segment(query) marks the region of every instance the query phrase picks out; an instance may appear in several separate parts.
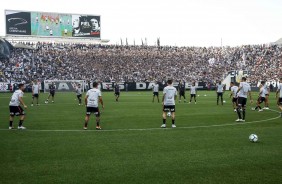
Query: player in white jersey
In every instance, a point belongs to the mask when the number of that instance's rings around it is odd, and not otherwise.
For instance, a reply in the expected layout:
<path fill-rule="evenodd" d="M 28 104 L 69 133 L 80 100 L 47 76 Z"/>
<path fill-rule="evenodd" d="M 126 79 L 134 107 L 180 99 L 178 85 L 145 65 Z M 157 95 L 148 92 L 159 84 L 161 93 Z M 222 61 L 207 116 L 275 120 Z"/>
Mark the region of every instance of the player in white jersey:
<path fill-rule="evenodd" d="M 153 99 L 152 101 L 153 103 L 156 95 L 158 102 L 159 104 L 159 85 L 157 81 L 156 80 L 152 87 L 153 93 Z"/>
<path fill-rule="evenodd" d="M 25 88 L 24 84 L 19 84 L 19 89 L 14 92 L 11 98 L 9 105 L 10 113 L 10 117 L 9 121 L 10 121 L 9 125 L 9 129 L 13 129 L 13 124 L 14 116 L 20 116 L 20 120 L 19 122 L 18 129 L 26 129 L 23 125 L 24 117 L 25 119 L 25 113 L 21 106 L 19 105 L 21 104 L 25 107 L 23 108 L 27 108 L 27 107 L 24 102 L 22 98 L 24 93 L 23 92 Z"/>
<path fill-rule="evenodd" d="M 172 86 L 172 81 L 170 78 L 167 82 L 167 86 L 164 88 L 163 92 L 163 96 L 162 100 L 163 104 L 163 123 L 161 127 L 162 128 L 166 128 L 166 120 L 167 112 L 171 112 L 172 122 L 172 128 L 175 128 L 175 101 L 177 96 L 177 92 L 176 88 Z"/>
<path fill-rule="evenodd" d="M 262 103 L 266 101 L 266 93 L 264 85 L 265 85 L 265 81 L 261 81 L 261 84 L 259 88 L 259 95 L 257 100 L 256 107 L 251 109 L 254 110 L 259 110 L 259 112 L 262 112 L 263 110 L 260 105 Z"/>
<path fill-rule="evenodd" d="M 102 98 L 101 92 L 98 88 L 98 84 L 97 82 L 93 82 L 93 88 L 87 91 L 85 98 L 86 110 L 85 122 L 84 126 L 84 130 L 87 130 L 89 120 L 91 113 L 94 113 L 96 116 L 96 128 L 97 130 L 101 130 L 100 123 L 100 114 L 99 108 L 98 106 L 100 101 L 101 106 L 102 105 L 103 110 L 104 108 L 104 106 Z"/>
<path fill-rule="evenodd" d="M 36 98 L 36 103 L 38 107 L 39 104 L 39 100 L 40 88 L 39 84 L 41 84 L 36 80 L 35 80 L 32 86 L 32 102 L 31 106 L 33 106 L 34 102 L 34 98 Z"/>
<path fill-rule="evenodd" d="M 82 101 L 82 91 L 81 84 L 79 84 L 76 86 L 76 90 L 75 90 L 77 98 L 79 102 L 78 106 L 79 105 L 81 105 Z"/>
<path fill-rule="evenodd" d="M 280 83 L 277 89 L 276 94 L 277 103 L 279 110 L 280 108 L 281 114 L 281 119 L 282 117 L 282 78 L 280 78 Z"/>
<path fill-rule="evenodd" d="M 191 87 L 190 88 L 190 99 L 189 103 L 193 102 L 192 101 L 192 98 L 194 98 L 194 101 L 196 105 L 196 101 L 197 87 L 195 86 L 195 82 L 193 82 Z"/>
<path fill-rule="evenodd" d="M 217 106 L 219 103 L 219 97 L 221 97 L 221 103 L 223 106 L 223 100 L 224 86 L 221 82 L 220 80 L 219 82 L 216 86 L 216 91 L 217 89 L 216 93 L 217 91 Z"/>
<path fill-rule="evenodd" d="M 246 111 L 245 112 L 246 108 L 247 98 L 249 94 L 250 100 L 250 101 L 252 104 L 251 89 L 250 85 L 246 82 L 246 78 L 244 77 L 242 77 L 242 83 L 241 81 L 238 90 L 236 94 L 238 97 L 238 102 L 237 109 L 238 119 L 235 121 L 239 122 L 243 122 L 245 121 Z M 243 117 L 241 114 L 241 109 L 242 111 Z"/>
<path fill-rule="evenodd" d="M 264 109 L 269 109 L 269 98 L 270 90 L 269 86 L 265 83 L 263 87 L 264 87 L 265 95 L 265 101 L 263 102 L 265 102 L 263 110 Z"/>
<path fill-rule="evenodd" d="M 238 90 L 238 86 L 235 85 L 234 82 L 232 82 L 230 83 L 231 89 L 230 99 L 233 95 L 232 102 L 233 104 L 234 112 L 238 112 L 236 110 L 237 106 L 238 96 L 236 96 L 236 94 Z"/>

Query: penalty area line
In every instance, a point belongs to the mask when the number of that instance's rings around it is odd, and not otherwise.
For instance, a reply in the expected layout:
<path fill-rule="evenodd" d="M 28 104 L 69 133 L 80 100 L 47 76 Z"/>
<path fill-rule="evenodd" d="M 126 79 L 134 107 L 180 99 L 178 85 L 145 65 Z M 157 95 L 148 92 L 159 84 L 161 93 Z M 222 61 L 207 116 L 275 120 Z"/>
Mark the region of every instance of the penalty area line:
<path fill-rule="evenodd" d="M 279 116 L 272 118 L 262 120 L 258 120 L 249 122 L 238 122 L 222 124 L 209 125 L 191 126 L 185 127 L 167 128 L 153 128 L 135 129 L 119 129 L 93 130 L 86 130 L 80 129 L 66 130 L 60 129 L 62 130 L 47 130 L 31 129 L 21 130 L 19 131 L 36 132 L 116 132 L 135 131 L 146 131 L 161 130 L 165 130 L 184 129 L 190 129 L 205 128 L 222 127 L 233 126 L 251 124 L 265 122 L 278 119 L 281 118 L 280 112 L 275 110 L 269 109 L 271 111 L 279 113 Z M 4 129 L 0 129 L 0 131 L 12 131 L 14 130 Z"/>

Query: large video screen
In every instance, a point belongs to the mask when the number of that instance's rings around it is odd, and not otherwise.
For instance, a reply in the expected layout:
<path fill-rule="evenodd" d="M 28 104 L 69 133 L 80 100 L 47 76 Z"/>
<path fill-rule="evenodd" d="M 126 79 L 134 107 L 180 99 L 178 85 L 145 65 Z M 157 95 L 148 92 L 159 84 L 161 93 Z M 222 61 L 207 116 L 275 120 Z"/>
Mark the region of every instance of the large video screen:
<path fill-rule="evenodd" d="M 100 23 L 100 16 L 79 15 L 72 15 L 73 27 L 73 32 L 72 36 L 75 37 L 95 37 L 100 38 L 100 32 L 101 28 Z"/>
<path fill-rule="evenodd" d="M 8 10 L 10 11 L 6 11 L 6 34 L 17 35 L 30 35 L 31 33 L 30 14 L 29 12 L 24 12 L 12 11 Z"/>
<path fill-rule="evenodd" d="M 101 27 L 100 16 L 92 15 L 85 15 L 67 14 L 59 13 L 37 12 L 23 12 L 11 10 L 5 10 L 6 18 L 6 34 L 13 35 L 28 35 L 37 36 L 60 37 L 87 37 L 100 38 L 101 34 Z"/>
<path fill-rule="evenodd" d="M 71 21 L 72 15 L 53 13 L 32 12 L 31 15 L 31 34 L 35 36 L 48 36 L 67 37 L 71 37 L 72 35 L 72 19 Z"/>

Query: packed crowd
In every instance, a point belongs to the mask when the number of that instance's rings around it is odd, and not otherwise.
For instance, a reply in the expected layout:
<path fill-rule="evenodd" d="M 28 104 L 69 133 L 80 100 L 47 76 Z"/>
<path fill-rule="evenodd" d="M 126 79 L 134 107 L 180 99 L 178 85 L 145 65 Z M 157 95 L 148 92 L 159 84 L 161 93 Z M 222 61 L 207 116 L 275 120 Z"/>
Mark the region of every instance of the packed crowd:
<path fill-rule="evenodd" d="M 224 79 L 228 71 L 235 70 L 246 70 L 251 71 L 250 81 L 255 82 L 261 80 L 277 80 L 282 74 L 282 46 L 274 45 L 270 46 L 266 45 L 252 45 L 237 47 L 166 47 L 144 46 L 107 46 L 99 45 L 48 43 L 28 44 L 35 47 L 35 50 L 19 49 L 15 49 L 11 56 L 10 60 L 4 60 L 0 61 L 0 81 L 24 82 L 29 82 L 35 78 L 42 81 L 46 79 L 71 80 L 84 80 L 110 82 L 108 81 L 141 82 L 156 80 L 160 82 L 164 81 L 168 78 L 172 78 L 176 81 L 184 80 L 190 82 L 195 81 L 212 82 Z"/>

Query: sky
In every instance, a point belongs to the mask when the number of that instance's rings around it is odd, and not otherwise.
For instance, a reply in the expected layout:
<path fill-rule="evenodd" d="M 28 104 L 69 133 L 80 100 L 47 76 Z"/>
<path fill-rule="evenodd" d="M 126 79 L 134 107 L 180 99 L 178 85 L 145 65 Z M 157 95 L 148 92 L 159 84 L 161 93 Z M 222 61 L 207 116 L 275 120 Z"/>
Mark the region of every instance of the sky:
<path fill-rule="evenodd" d="M 120 43 L 121 38 L 124 44 L 127 37 L 129 44 L 133 44 L 134 39 L 136 44 L 141 44 L 141 40 L 147 38 L 148 45 L 155 45 L 159 36 L 161 45 L 184 46 L 219 46 L 223 45 L 236 46 L 246 44 L 263 44 L 277 41 L 282 35 L 282 0 L 118 0 L 82 0 L 78 1 L 68 0 L 49 0 L 45 1 L 35 0 L 13 0 L 11 1 L 2 1 L 0 8 L 0 36 L 5 36 L 5 20 L 4 9 L 13 10 L 36 11 L 65 13 L 86 14 L 96 14 L 101 15 L 101 39 L 109 39 L 112 44 Z"/>

